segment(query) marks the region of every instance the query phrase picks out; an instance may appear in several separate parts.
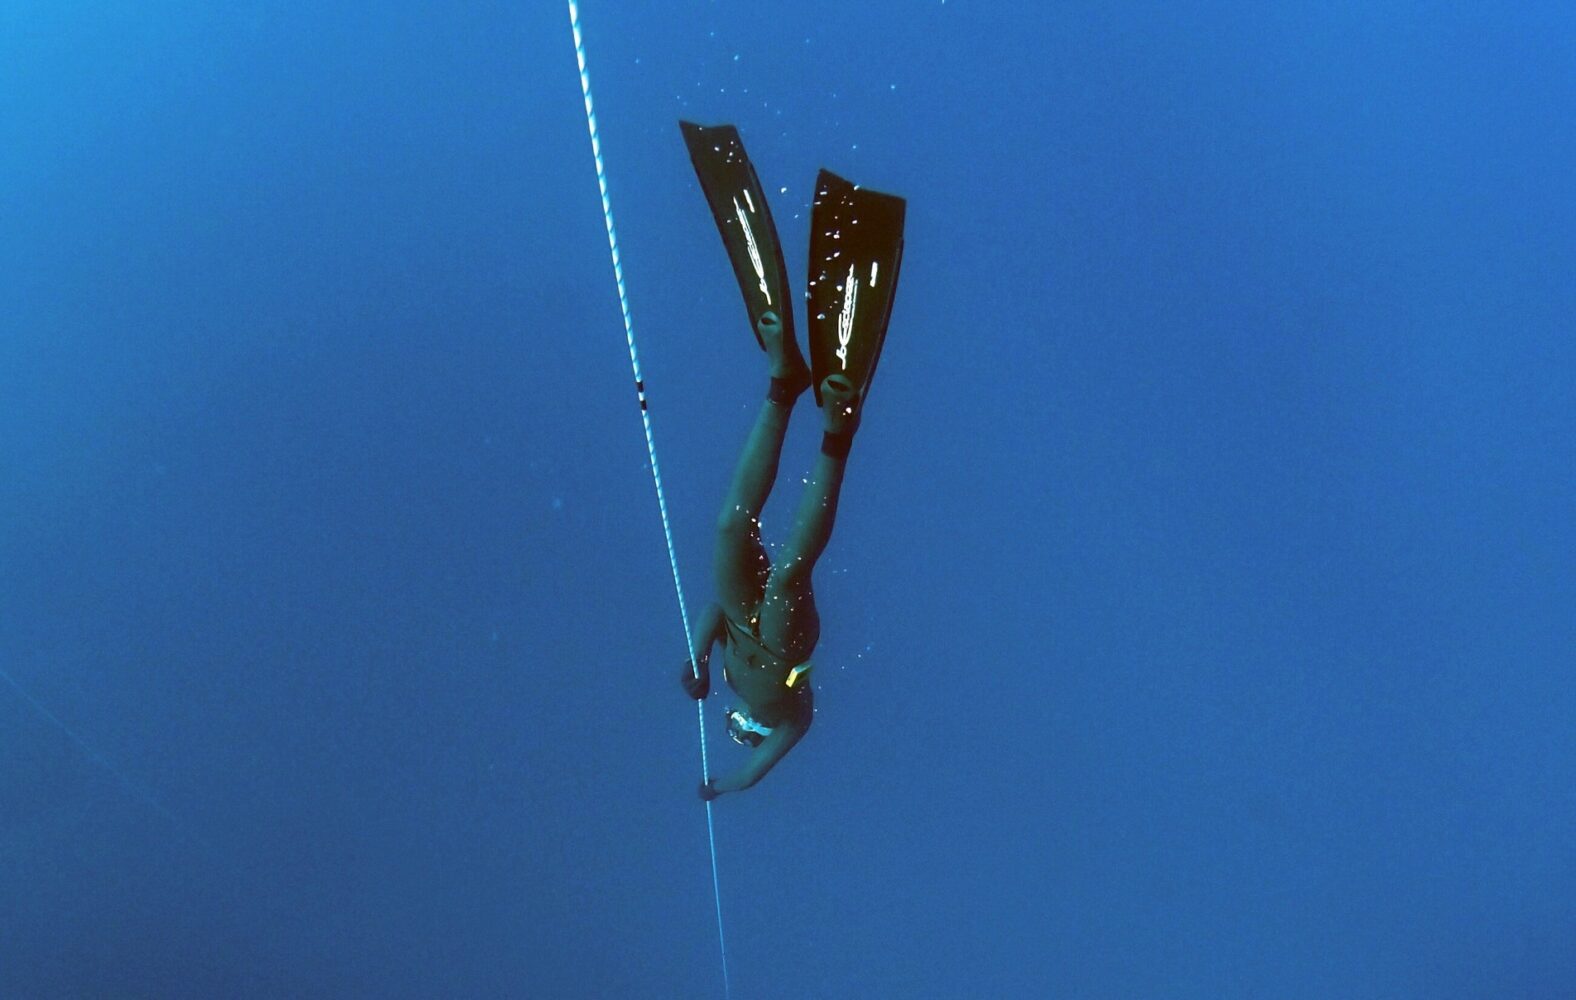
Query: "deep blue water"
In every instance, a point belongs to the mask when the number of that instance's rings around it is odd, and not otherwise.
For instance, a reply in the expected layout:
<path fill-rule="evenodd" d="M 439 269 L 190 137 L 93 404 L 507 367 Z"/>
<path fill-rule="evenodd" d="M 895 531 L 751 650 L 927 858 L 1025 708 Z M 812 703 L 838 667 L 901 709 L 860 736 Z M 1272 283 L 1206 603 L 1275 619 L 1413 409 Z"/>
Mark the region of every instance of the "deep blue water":
<path fill-rule="evenodd" d="M 910 199 L 903 284 L 819 584 L 816 729 L 760 787 L 715 803 L 723 905 L 735 997 L 1558 998 L 1576 996 L 1576 182 L 1576 16 L 1566 4 L 617 3 L 585 0 L 587 46 L 658 446 L 690 608 L 710 599 L 711 525 L 766 376 L 674 121 L 737 122 L 775 203 L 796 289 L 803 287 L 810 185 L 819 165 Z M 100 3 L 11 2 L 0 10 L 0 666 L 28 695 L 0 684 L 0 997 L 661 997 L 722 995 L 694 715 L 674 682 L 684 646 L 625 353 L 565 11 L 559 4 Z M 819 434 L 808 406 L 793 429 L 766 532 L 783 527 Z"/>

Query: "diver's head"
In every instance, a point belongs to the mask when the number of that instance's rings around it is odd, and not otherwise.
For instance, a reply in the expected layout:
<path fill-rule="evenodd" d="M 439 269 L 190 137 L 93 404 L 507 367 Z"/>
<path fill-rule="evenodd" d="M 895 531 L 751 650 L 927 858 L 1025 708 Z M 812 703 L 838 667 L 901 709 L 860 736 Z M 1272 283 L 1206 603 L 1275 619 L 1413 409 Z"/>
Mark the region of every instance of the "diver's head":
<path fill-rule="evenodd" d="M 728 708 L 727 713 L 727 730 L 730 737 L 741 746 L 758 747 L 772 730 L 754 720 L 745 709 Z"/>

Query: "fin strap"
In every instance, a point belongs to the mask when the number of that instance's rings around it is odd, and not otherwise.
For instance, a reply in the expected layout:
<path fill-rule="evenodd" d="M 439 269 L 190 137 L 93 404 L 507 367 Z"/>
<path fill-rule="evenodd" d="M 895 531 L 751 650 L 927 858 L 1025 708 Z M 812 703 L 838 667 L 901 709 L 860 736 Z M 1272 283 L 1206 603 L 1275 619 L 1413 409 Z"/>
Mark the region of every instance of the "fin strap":
<path fill-rule="evenodd" d="M 822 454 L 839 459 L 844 459 L 848 456 L 853 438 L 853 431 L 846 431 L 836 434 L 828 432 L 823 433 L 821 448 Z"/>
<path fill-rule="evenodd" d="M 806 388 L 804 384 L 781 378 L 771 377 L 766 399 L 772 403 L 784 406 L 790 406 Z"/>

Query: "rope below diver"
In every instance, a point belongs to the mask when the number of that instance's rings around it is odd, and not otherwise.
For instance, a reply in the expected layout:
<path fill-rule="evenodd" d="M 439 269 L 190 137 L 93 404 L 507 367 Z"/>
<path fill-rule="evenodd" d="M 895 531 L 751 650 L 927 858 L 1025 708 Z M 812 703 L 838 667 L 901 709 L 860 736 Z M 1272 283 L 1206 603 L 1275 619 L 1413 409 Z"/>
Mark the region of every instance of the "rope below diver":
<path fill-rule="evenodd" d="M 605 168 L 600 145 L 577 2 L 567 1 L 587 121 L 616 285 L 648 453 L 648 458 L 670 561 L 670 565 L 679 611 L 692 664 L 697 661 L 681 583 L 674 541 L 657 460 L 653 431 L 634 335 L 631 311 L 622 270 Z M 715 833 L 711 801 L 705 803 L 713 885 L 725 997 L 731 997 L 722 913 Z M 703 701 L 697 701 L 703 781 L 710 780 Z"/>

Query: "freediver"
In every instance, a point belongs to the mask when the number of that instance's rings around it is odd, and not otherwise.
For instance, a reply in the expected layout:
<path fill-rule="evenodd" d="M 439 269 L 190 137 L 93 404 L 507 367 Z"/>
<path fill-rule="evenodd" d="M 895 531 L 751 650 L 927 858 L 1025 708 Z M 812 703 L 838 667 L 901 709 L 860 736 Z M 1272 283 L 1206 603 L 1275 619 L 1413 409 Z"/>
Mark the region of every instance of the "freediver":
<path fill-rule="evenodd" d="M 794 335 L 785 264 L 764 193 L 733 126 L 705 127 L 681 121 L 691 158 L 733 265 L 758 342 L 769 358 L 769 387 L 733 475 L 718 521 L 714 569 L 718 597 L 697 619 L 695 663 L 684 662 L 680 681 L 691 699 L 707 697 L 712 645 L 721 644 L 724 678 L 743 705 L 726 709 L 727 731 L 734 741 L 752 749 L 748 760 L 734 773 L 701 781 L 699 795 L 706 800 L 752 787 L 802 739 L 815 718 L 810 659 L 820 637 L 820 621 L 813 593 L 812 573 L 830 538 L 850 449 L 885 337 L 901 259 L 905 201 L 858 187 L 825 170 L 819 174 L 812 213 L 808 299 L 811 358 L 807 364 Z M 768 556 L 760 534 L 760 515 L 775 481 L 790 415 L 801 394 L 813 387 L 822 412 L 823 440 L 788 537 L 774 560 Z"/>

